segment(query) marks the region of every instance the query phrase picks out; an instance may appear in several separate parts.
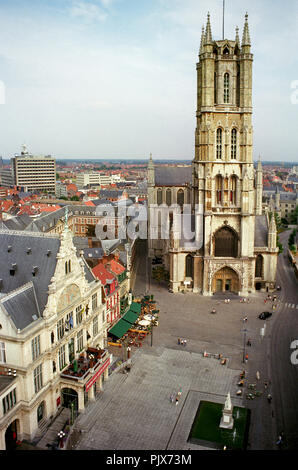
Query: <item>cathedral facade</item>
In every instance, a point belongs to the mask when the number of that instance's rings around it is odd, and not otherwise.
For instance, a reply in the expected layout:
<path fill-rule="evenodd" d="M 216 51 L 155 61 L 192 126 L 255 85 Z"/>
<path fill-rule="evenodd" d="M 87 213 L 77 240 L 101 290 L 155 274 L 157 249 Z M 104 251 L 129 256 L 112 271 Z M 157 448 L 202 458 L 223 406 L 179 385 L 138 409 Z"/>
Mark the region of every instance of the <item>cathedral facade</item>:
<path fill-rule="evenodd" d="M 252 70 L 253 60 L 247 14 L 241 43 L 237 27 L 234 40 L 213 40 L 209 13 L 207 26 L 203 28 L 197 70 L 197 124 L 195 134 L 195 154 L 191 167 L 183 166 L 169 167 L 155 166 L 151 156 L 148 167 L 149 243 L 149 254 L 151 258 L 160 257 L 169 272 L 170 288 L 173 292 L 188 291 L 209 295 L 219 292 L 225 293 L 234 292 L 244 296 L 257 290 L 272 291 L 275 285 L 278 250 L 276 246 L 276 227 L 274 217 L 270 218 L 268 213 L 263 213 L 262 202 L 262 168 L 260 160 L 255 171 L 253 159 L 252 96 Z M 194 231 L 193 238 L 186 238 L 177 227 L 178 216 L 174 206 L 181 210 L 180 214 L 185 212 L 185 206 L 190 207 L 188 216 Z M 162 224 L 170 227 L 170 237 L 163 236 Z M 179 214 L 179 221 L 184 217 Z"/>

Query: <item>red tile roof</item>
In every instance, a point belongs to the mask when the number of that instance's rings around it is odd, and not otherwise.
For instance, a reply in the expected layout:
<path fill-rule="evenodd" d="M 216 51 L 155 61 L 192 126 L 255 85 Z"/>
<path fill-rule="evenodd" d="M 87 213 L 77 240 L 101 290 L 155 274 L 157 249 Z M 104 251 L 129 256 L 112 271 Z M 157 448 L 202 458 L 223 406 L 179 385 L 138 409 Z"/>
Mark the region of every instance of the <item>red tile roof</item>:
<path fill-rule="evenodd" d="M 95 266 L 92 270 L 93 274 L 101 281 L 103 285 L 107 285 L 107 281 L 112 281 L 115 279 L 112 273 L 109 272 L 104 266 L 101 262 Z"/>
<path fill-rule="evenodd" d="M 109 263 L 109 268 L 114 274 L 118 275 L 122 274 L 125 270 L 125 269 L 120 263 L 113 259 L 111 259 Z"/>

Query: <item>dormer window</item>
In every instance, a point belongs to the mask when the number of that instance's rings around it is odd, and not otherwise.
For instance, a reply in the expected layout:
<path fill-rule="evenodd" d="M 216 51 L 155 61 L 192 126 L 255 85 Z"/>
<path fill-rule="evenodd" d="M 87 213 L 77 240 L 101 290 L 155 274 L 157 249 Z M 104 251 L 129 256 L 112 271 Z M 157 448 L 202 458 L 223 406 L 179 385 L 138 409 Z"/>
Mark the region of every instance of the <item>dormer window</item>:
<path fill-rule="evenodd" d="M 13 276 L 14 276 L 17 268 L 17 265 L 16 264 L 12 264 L 10 271 L 10 275 Z"/>
<path fill-rule="evenodd" d="M 228 47 L 226 46 L 223 51 L 223 55 L 229 55 L 230 52 Z"/>

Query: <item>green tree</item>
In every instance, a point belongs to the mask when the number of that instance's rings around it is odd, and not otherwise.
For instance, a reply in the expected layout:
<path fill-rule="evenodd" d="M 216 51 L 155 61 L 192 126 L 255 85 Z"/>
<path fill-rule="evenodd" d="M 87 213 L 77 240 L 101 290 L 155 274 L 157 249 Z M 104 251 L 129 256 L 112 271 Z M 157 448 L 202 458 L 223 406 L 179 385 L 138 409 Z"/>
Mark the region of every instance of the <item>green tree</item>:
<path fill-rule="evenodd" d="M 298 205 L 296 205 L 296 207 L 292 214 L 291 213 L 290 220 L 290 224 L 297 225 L 298 223 Z"/>

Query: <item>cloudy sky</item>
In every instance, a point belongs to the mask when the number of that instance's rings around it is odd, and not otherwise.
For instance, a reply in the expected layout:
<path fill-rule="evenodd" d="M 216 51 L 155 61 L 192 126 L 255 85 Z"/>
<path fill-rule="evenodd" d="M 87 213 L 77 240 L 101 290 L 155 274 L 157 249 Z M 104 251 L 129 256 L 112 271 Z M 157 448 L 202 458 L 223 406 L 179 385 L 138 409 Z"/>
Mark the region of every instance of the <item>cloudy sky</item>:
<path fill-rule="evenodd" d="M 148 158 L 151 151 L 155 158 L 193 159 L 196 103 L 196 68 L 202 25 L 206 23 L 206 13 L 210 10 L 213 38 L 222 39 L 222 0 L 0 0 L 0 101 L 0 123 L 1 127 L 0 154 L 7 159 L 20 150 L 21 144 L 26 143 L 30 151 L 37 154 L 51 154 L 57 158 Z M 235 27 L 239 25 L 241 38 L 246 10 L 248 12 L 254 62 L 254 157 L 261 155 L 263 160 L 298 161 L 298 102 L 298 94 L 292 86 L 298 86 L 298 0 L 226 0 L 225 36 L 231 39 L 235 37 Z"/>

